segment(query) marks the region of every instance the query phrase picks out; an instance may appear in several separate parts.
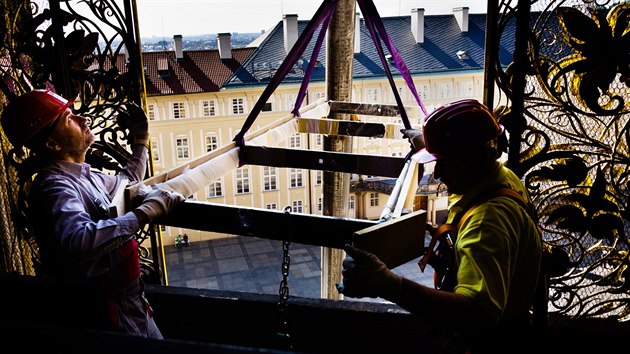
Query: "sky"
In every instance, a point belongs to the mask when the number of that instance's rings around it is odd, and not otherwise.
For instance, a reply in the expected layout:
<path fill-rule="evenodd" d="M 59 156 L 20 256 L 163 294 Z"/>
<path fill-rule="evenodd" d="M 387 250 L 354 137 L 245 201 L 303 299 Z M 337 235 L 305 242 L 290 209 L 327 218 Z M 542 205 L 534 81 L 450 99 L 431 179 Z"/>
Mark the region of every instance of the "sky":
<path fill-rule="evenodd" d="M 322 0 L 138 0 L 137 5 L 141 37 L 157 37 L 172 38 L 174 34 L 189 35 L 210 34 L 239 32 L 244 33 L 260 32 L 272 28 L 277 22 L 282 20 L 283 14 L 297 14 L 299 20 L 310 20 L 321 4 Z M 471 13 L 486 13 L 487 0 L 454 0 L 373 0 L 378 12 L 381 17 L 404 15 L 410 15 L 413 8 L 425 8 L 425 15 L 452 13 L 452 9 L 458 7 L 468 7 Z"/>

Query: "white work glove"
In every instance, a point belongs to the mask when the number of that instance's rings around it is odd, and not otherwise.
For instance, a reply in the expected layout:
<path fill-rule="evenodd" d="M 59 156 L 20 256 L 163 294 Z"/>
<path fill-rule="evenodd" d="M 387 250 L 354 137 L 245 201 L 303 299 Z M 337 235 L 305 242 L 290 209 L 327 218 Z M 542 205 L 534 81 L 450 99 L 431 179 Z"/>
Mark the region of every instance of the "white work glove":
<path fill-rule="evenodd" d="M 135 209 L 142 213 L 147 217 L 149 222 L 152 222 L 161 217 L 165 216 L 179 204 L 186 199 L 183 195 L 177 192 L 165 190 L 166 189 L 156 188 L 145 194 L 141 204 Z"/>
<path fill-rule="evenodd" d="M 346 296 L 358 298 L 367 297 L 373 298 L 378 297 L 384 298 L 390 300 L 398 298 L 402 282 L 402 278 L 388 269 L 386 265 L 375 255 L 369 252 L 354 247 L 347 244 L 344 249 L 347 255 L 342 264 L 343 268 L 342 271 L 343 282 L 337 285 L 338 291 Z"/>
<path fill-rule="evenodd" d="M 400 129 L 401 133 L 403 133 L 403 137 L 408 139 L 410 143 L 412 148 L 417 151 L 425 147 L 425 143 L 422 130 L 418 129 Z"/>

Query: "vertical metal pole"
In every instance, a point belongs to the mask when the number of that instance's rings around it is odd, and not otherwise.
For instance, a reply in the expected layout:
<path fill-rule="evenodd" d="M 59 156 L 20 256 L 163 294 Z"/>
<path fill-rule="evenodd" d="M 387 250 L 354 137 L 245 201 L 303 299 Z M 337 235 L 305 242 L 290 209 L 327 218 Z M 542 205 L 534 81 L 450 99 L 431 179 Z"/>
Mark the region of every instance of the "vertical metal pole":
<path fill-rule="evenodd" d="M 132 78 L 132 85 L 129 99 L 143 106 L 146 100 L 145 93 L 145 87 L 144 70 L 141 51 L 141 39 L 139 31 L 139 26 L 137 12 L 137 4 L 136 0 L 127 0 L 124 2 L 125 14 L 125 19 L 129 40 L 125 43 L 127 52 L 129 57 L 128 70 Z"/>
<path fill-rule="evenodd" d="M 520 158 L 520 154 L 521 136 L 526 126 L 526 120 L 524 116 L 524 95 L 526 83 L 526 75 L 529 57 L 528 52 L 528 43 L 530 32 L 530 24 L 529 26 L 531 4 L 529 0 L 519 0 L 517 6 L 516 19 L 515 47 L 513 56 L 514 74 L 512 81 L 512 105 L 513 123 L 512 127 L 508 127 L 510 135 L 507 165 L 521 177 L 521 173 L 519 164 Z"/>
<path fill-rule="evenodd" d="M 49 5 L 52 15 L 51 27 L 52 27 L 56 44 L 55 45 L 56 53 L 59 59 L 58 66 L 59 64 L 58 73 L 62 76 L 58 77 L 53 77 L 53 81 L 55 85 L 56 92 L 67 98 L 76 97 L 77 92 L 73 86 L 70 76 L 70 69 L 68 63 L 68 55 L 65 46 L 65 38 L 64 31 L 61 20 L 62 13 L 60 7 L 60 0 L 49 0 Z"/>
<path fill-rule="evenodd" d="M 352 92 L 352 67 L 354 55 L 354 29 L 356 0 L 339 0 L 335 14 L 330 23 L 327 40 L 327 57 L 326 72 L 327 98 L 331 100 L 349 102 Z M 323 209 L 323 214 L 329 216 L 346 217 L 350 179 L 350 174 L 324 171 L 323 192 L 324 196 Z M 337 292 L 335 284 L 341 282 L 341 272 L 344 250 L 322 247 L 322 270 L 321 293 L 323 298 L 332 299 L 340 299 L 341 295 Z M 350 137 L 336 137 L 324 137 L 324 150 L 338 152 L 352 152 L 352 141 Z M 350 120 L 351 116 L 347 114 L 336 114 L 330 118 L 345 120 Z"/>
<path fill-rule="evenodd" d="M 499 34 L 496 28 L 498 21 L 498 0 L 487 0 L 487 7 L 485 46 L 484 73 L 484 79 L 483 102 L 492 109 L 494 105 L 495 85 L 495 66 L 498 59 L 498 36 Z"/>
<path fill-rule="evenodd" d="M 146 111 L 147 107 L 146 88 L 141 40 L 136 0 L 124 0 L 125 17 L 125 21 L 128 32 L 127 33 L 128 38 L 125 44 L 129 59 L 128 65 L 128 69 L 131 79 L 131 89 L 128 99 L 141 105 Z M 150 227 L 151 256 L 154 268 L 154 281 L 164 285 L 168 284 L 167 268 L 165 262 L 166 258 L 165 254 L 160 230 L 155 224 Z M 154 170 L 152 154 L 149 148 L 149 156 L 147 172 L 147 177 L 152 176 Z"/>

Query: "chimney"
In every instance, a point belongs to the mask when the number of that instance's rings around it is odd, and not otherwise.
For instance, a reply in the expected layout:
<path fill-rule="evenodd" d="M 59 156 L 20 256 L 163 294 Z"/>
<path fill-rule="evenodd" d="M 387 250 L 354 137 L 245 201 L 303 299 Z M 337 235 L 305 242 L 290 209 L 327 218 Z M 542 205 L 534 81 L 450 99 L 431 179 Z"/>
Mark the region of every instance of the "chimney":
<path fill-rule="evenodd" d="M 232 54 L 231 49 L 232 51 L 231 38 L 231 33 L 219 33 L 217 36 L 217 44 L 219 52 L 220 59 L 232 59 Z"/>
<path fill-rule="evenodd" d="M 182 35 L 174 35 L 173 40 L 174 38 L 175 50 L 175 56 L 177 60 L 182 60 L 183 58 L 183 50 L 182 39 Z"/>
<path fill-rule="evenodd" d="M 288 14 L 283 16 L 284 40 L 285 52 L 288 53 L 293 46 L 297 40 L 298 36 L 298 14 Z"/>
<path fill-rule="evenodd" d="M 360 53 L 361 51 L 361 30 L 360 32 L 361 25 L 361 21 L 360 14 L 358 11 L 355 16 L 355 22 L 354 43 L 354 53 Z"/>
<path fill-rule="evenodd" d="M 453 11 L 455 17 L 461 29 L 461 32 L 468 32 L 469 20 L 469 8 L 467 7 L 461 7 L 457 8 L 454 8 Z"/>
<path fill-rule="evenodd" d="M 125 44 L 123 44 L 121 49 L 122 59 L 120 56 L 117 61 L 117 66 L 118 68 L 127 67 L 127 66 L 129 62 L 129 54 Z"/>
<path fill-rule="evenodd" d="M 424 8 L 415 8 L 411 10 L 411 31 L 414 37 L 417 44 L 422 44 L 424 41 Z"/>

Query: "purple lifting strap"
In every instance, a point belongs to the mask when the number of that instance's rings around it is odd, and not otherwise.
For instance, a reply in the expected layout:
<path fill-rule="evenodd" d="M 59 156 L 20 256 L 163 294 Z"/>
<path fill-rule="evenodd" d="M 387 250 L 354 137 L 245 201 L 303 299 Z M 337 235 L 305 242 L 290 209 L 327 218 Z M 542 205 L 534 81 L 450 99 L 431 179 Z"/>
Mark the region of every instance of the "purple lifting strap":
<path fill-rule="evenodd" d="M 311 55 L 309 63 L 300 87 L 292 113 L 299 117 L 300 115 L 299 109 L 301 106 L 306 95 L 311 76 L 319 54 L 331 19 L 334 12 L 335 8 L 332 8 L 330 12 L 325 18 L 317 40 L 314 47 L 313 51 Z"/>
<path fill-rule="evenodd" d="M 325 0 L 317 11 L 284 60 L 274 75 L 249 114 L 241 129 L 234 139 L 239 147 L 244 146 L 244 135 L 250 129 L 262 108 L 277 87 L 286 76 L 308 45 L 317 27 L 322 26 L 300 87 L 292 113 L 300 117 L 299 109 L 305 97 L 312 73 L 331 19 L 336 9 L 337 0 Z M 410 129 L 411 125 L 392 77 L 379 37 L 380 36 L 391 54 L 395 65 L 401 74 L 425 116 L 428 115 L 426 109 L 419 96 L 410 73 L 387 33 L 379 14 L 372 0 L 357 0 L 366 20 L 366 24 L 373 40 L 392 89 L 405 128 Z M 244 148 L 239 150 L 239 167 L 243 165 Z M 410 157 L 413 151 L 406 156 L 406 160 Z"/>
<path fill-rule="evenodd" d="M 386 60 L 379 40 L 375 30 L 377 30 L 391 55 L 395 65 L 403 77 L 407 85 L 425 116 L 429 115 L 419 96 L 409 70 L 394 45 L 387 33 L 381 18 L 372 0 L 356 0 L 363 13 L 366 23 L 378 52 L 394 94 L 398 106 L 401 112 L 401 117 L 407 129 L 411 128 L 406 113 L 403 115 L 404 109 Z"/>
<path fill-rule="evenodd" d="M 296 42 L 289 52 L 277 71 L 274 75 L 249 114 L 241 129 L 234 139 L 239 147 L 244 146 L 244 135 L 250 129 L 262 108 L 277 87 L 289 72 L 294 64 L 304 51 L 311 39 L 317 27 L 324 22 L 328 23 L 327 19 L 331 17 L 336 7 L 337 0 L 325 0 L 319 8 L 311 21 L 309 21 L 303 33 L 298 38 Z M 239 166 L 242 166 L 243 157 L 244 149 L 239 149 Z M 313 64 L 314 63 L 309 63 L 309 67 Z"/>

